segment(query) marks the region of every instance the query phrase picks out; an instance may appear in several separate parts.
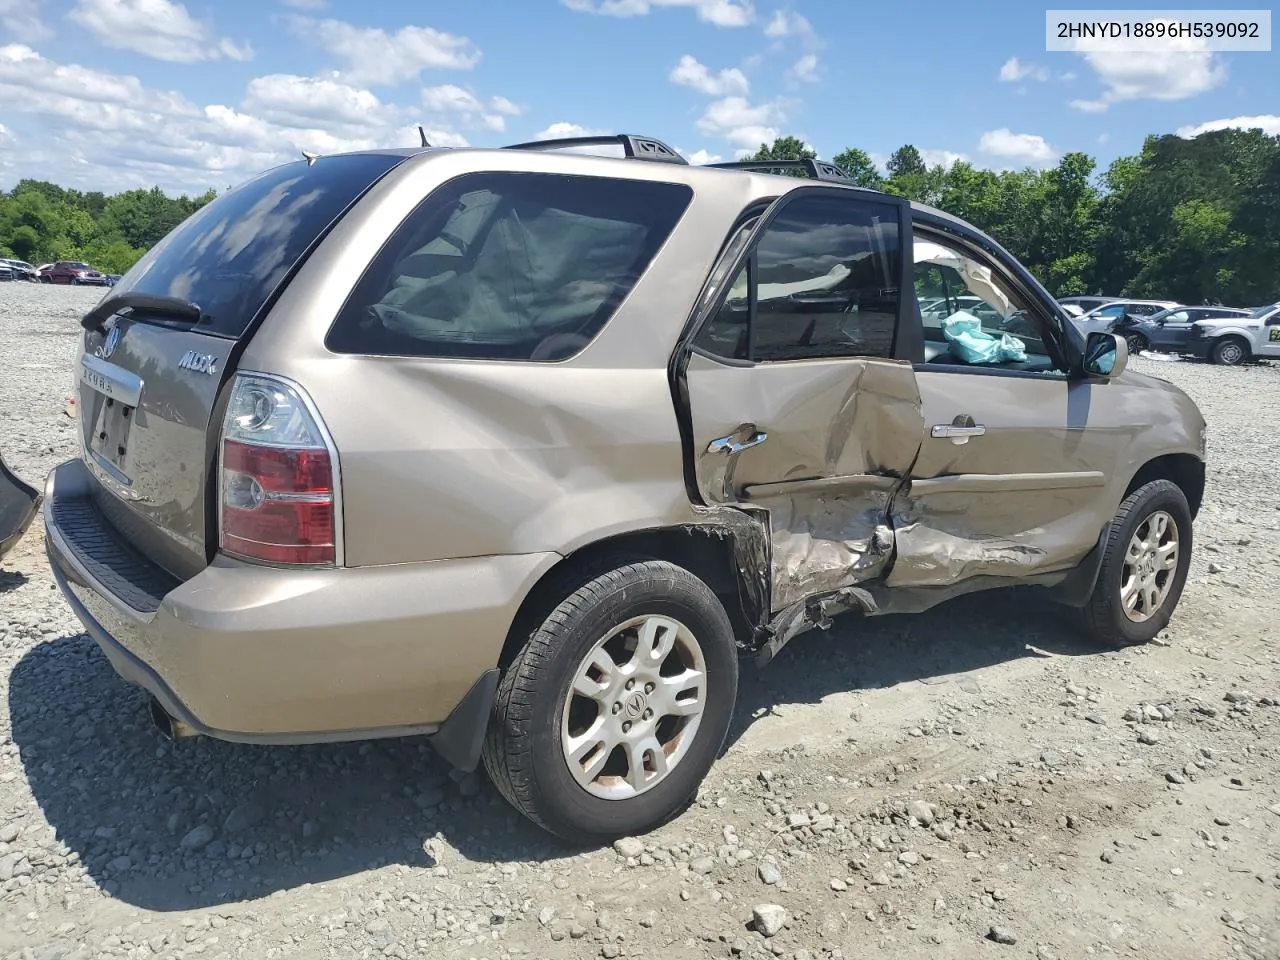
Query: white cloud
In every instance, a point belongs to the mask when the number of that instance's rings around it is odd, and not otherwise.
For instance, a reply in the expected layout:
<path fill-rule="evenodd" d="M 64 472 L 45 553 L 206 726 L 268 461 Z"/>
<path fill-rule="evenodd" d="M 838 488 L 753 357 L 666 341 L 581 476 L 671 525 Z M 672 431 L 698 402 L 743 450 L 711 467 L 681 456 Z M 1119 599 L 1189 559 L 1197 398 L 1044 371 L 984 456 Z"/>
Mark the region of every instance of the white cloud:
<path fill-rule="evenodd" d="M 415 79 L 424 68 L 470 70 L 479 62 L 481 54 L 469 38 L 453 35 L 428 27 L 406 26 L 393 33 L 377 28 L 360 27 L 334 19 L 316 20 L 297 16 L 293 22 L 296 31 L 317 42 L 331 54 L 347 65 L 341 76 L 351 84 L 392 85 Z"/>
<path fill-rule="evenodd" d="M 727 97 L 711 103 L 696 124 L 698 131 L 708 136 L 720 136 L 740 149 L 755 149 L 761 143 L 771 143 L 778 135 L 778 125 L 787 119 L 782 104 L 776 101 L 753 105 L 745 97 Z"/>
<path fill-rule="evenodd" d="M 46 38 L 52 34 L 52 30 L 44 24 L 39 15 L 38 0 L 0 0 L 0 33 L 10 34 L 16 39 L 26 41 L 34 41 Z"/>
<path fill-rule="evenodd" d="M 1029 165 L 1044 165 L 1054 162 L 1059 156 L 1058 152 L 1048 144 L 1042 136 L 1022 133 L 1015 133 L 1007 128 L 1001 128 L 983 133 L 979 143 L 979 150 L 988 155 L 1020 162 Z"/>
<path fill-rule="evenodd" d="M 1109 140 L 1109 134 L 1106 133 L 1098 134 L 1097 141 L 1100 144 L 1106 144 Z"/>
<path fill-rule="evenodd" d="M 325 9 L 328 5 L 328 0 L 281 0 L 286 6 L 302 10 L 320 10 Z"/>
<path fill-rule="evenodd" d="M 520 116 L 523 112 L 523 108 L 519 105 L 504 97 L 500 96 L 493 96 L 489 102 L 490 108 L 496 113 L 508 116 Z"/>
<path fill-rule="evenodd" d="M 256 77 L 248 85 L 244 108 L 271 121 L 300 126 L 314 121 L 343 123 L 357 126 L 379 126 L 395 120 L 391 112 L 371 91 L 353 87 L 335 80 L 278 74 Z"/>
<path fill-rule="evenodd" d="M 1103 82 L 1105 89 L 1100 97 L 1093 99 L 1075 99 L 1069 105 L 1083 112 L 1096 113 L 1105 111 L 1113 104 L 1125 101 L 1150 99 L 1164 101 L 1187 99 L 1220 86 L 1226 79 L 1226 67 L 1206 46 L 1206 40 L 1195 38 L 1178 38 L 1165 41 L 1172 49 L 1157 51 L 1135 51 L 1106 48 L 1099 39 L 1089 41 L 1091 49 L 1080 54 Z"/>
<path fill-rule="evenodd" d="M 1079 77 L 1075 72 L 1069 71 L 1059 74 L 1059 79 L 1064 82 L 1073 82 Z"/>
<path fill-rule="evenodd" d="M 705 149 L 700 149 L 690 153 L 684 153 L 684 151 L 676 150 L 687 158 L 689 163 L 693 165 L 702 165 L 720 162 L 722 159 L 721 155 L 711 153 Z"/>
<path fill-rule="evenodd" d="M 743 27 L 754 21 L 755 13 L 751 0 L 562 0 L 563 5 L 574 11 L 625 18 L 648 15 L 652 9 L 681 7 L 694 9 L 699 20 L 721 27 Z"/>
<path fill-rule="evenodd" d="M 1049 70 L 1033 63 L 1023 63 L 1016 57 L 1010 57 L 1003 65 L 999 73 L 1000 82 L 1018 82 L 1028 79 L 1044 82 L 1049 79 Z"/>
<path fill-rule="evenodd" d="M 692 88 L 710 96 L 745 95 L 749 90 L 749 80 L 739 68 L 724 68 L 714 75 L 709 68 L 690 55 L 682 56 L 677 66 L 673 68 L 668 77 L 672 83 Z"/>
<path fill-rule="evenodd" d="M 320 154 L 400 145 L 415 146 L 420 140 L 410 110 L 379 101 L 372 93 L 328 79 L 273 75 L 252 81 L 242 105 L 197 104 L 177 93 L 146 87 L 136 77 L 54 62 L 19 44 L 0 47 L 0 101 L 6 104 L 6 120 L 23 149 L 7 148 L 3 153 L 13 176 L 37 176 L 84 189 L 116 190 L 155 185 L 171 190 L 202 191 L 211 186 L 222 189 L 281 162 L 297 158 L 303 148 Z M 430 124 L 426 134 L 434 145 L 465 146 L 466 138 L 446 124 Z M 21 137 L 25 130 L 37 131 L 40 137 Z"/>
<path fill-rule="evenodd" d="M 67 15 L 69 19 L 88 30 L 104 45 L 137 53 L 162 61 L 186 63 L 224 58 L 242 61 L 253 58 L 252 48 L 247 44 L 239 45 L 228 38 L 218 38 L 211 26 L 194 19 L 182 4 L 168 0 L 79 0 Z"/>
<path fill-rule="evenodd" d="M 812 83 L 820 80 L 818 73 L 818 57 L 814 54 L 810 53 L 801 56 L 790 69 L 790 74 L 799 81 Z"/>
<path fill-rule="evenodd" d="M 541 140 L 608 135 L 608 131 L 590 128 L 571 122 L 560 121 L 553 123 L 546 128 L 534 134 L 532 140 Z"/>
<path fill-rule="evenodd" d="M 1280 136 L 1280 115 L 1251 115 L 1210 121 L 1196 125 L 1181 126 L 1176 132 L 1179 137 L 1193 138 L 1207 132 L 1229 129 L 1245 130 L 1258 128 L 1270 136 Z"/>
<path fill-rule="evenodd" d="M 505 130 L 505 115 L 519 114 L 519 108 L 506 98 L 496 97 L 491 100 L 488 108 L 475 94 L 458 86 L 450 84 L 422 89 L 421 97 L 423 105 L 430 113 L 456 115 L 473 124 L 478 123 L 490 130 L 498 132 Z"/>
<path fill-rule="evenodd" d="M 943 149 L 932 149 L 922 148 L 918 151 L 927 167 L 941 166 L 948 169 L 957 162 L 968 160 L 967 154 Z"/>
<path fill-rule="evenodd" d="M 774 39 L 779 39 L 790 36 L 812 37 L 814 33 L 813 29 L 809 21 L 801 15 L 789 10 L 777 10 L 764 28 L 765 35 Z"/>

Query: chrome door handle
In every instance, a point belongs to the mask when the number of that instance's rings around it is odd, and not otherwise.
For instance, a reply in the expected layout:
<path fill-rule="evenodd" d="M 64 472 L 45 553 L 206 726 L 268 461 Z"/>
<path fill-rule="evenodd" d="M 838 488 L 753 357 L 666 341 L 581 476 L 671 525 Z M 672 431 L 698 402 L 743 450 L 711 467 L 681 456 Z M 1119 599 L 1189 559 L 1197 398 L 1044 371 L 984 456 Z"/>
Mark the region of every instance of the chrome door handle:
<path fill-rule="evenodd" d="M 970 437 L 981 436 L 986 433 L 986 427 L 982 425 L 967 425 L 946 424 L 932 426 L 931 436 L 935 438 L 948 438 L 956 445 L 967 443 Z"/>
<path fill-rule="evenodd" d="M 738 440 L 732 435 L 724 437 L 711 441 L 707 448 L 707 454 L 735 454 L 763 443 L 767 438 L 767 433 L 763 431 L 757 431 L 745 440 Z"/>

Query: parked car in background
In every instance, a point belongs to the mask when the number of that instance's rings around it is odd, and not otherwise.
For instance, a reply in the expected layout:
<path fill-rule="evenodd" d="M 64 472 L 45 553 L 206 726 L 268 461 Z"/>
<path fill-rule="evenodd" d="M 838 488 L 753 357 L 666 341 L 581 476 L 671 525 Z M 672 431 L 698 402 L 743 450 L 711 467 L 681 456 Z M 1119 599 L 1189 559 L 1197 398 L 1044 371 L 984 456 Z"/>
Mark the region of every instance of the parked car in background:
<path fill-rule="evenodd" d="M 1191 336 L 1186 344 L 1185 353 L 1223 365 L 1239 365 L 1252 359 L 1267 358 L 1280 358 L 1280 302 L 1255 308 L 1245 316 L 1220 317 L 1196 322 Z"/>
<path fill-rule="evenodd" d="M 32 281 L 38 280 L 36 268 L 24 261 L 8 258 L 0 259 L 0 265 L 7 265 L 10 269 L 13 275 L 13 279 Z"/>
<path fill-rule="evenodd" d="M 1169 301 L 1122 299 L 1107 302 L 1075 318 L 1076 325 L 1086 334 L 1093 332 L 1113 332 L 1115 326 L 1125 315 L 1140 316 L 1149 316 L 1179 306 L 1176 301 Z"/>
<path fill-rule="evenodd" d="M 41 278 L 42 282 L 58 284 L 62 283 L 76 285 L 107 285 L 105 275 L 85 263 L 76 261 L 58 261 L 49 268 L 41 270 Z"/>
<path fill-rule="evenodd" d="M 735 712 L 740 654 L 768 663 L 791 638 L 840 614 L 914 612 L 978 588 L 1034 584 L 1077 611 L 1094 638 L 1123 645 L 1150 641 L 1169 623 L 1185 583 L 1205 480 L 1205 418 L 1175 385 L 1127 371 L 1127 344 L 1111 334 L 1081 335 L 1034 277 L 991 238 L 950 214 L 857 186 L 832 163 L 787 164 L 810 178 L 690 165 L 659 140 L 621 136 L 628 160 L 557 153 L 584 138 L 495 149 L 377 149 L 284 164 L 216 197 L 152 248 L 80 322 L 77 456 L 52 470 L 44 499 L 45 540 L 56 584 L 118 673 L 151 693 L 153 718 L 167 734 L 275 744 L 423 734 L 450 763 L 469 771 L 482 759 L 497 790 L 529 819 L 577 844 L 649 832 L 687 806 L 720 752 Z M 914 292 L 940 289 L 976 296 L 1000 318 L 1021 313 L 1032 331 L 1014 355 L 974 359 L 938 320 L 924 320 Z M 42 762 L 72 767 L 78 760 L 46 752 Z"/>
<path fill-rule="evenodd" d="M 1123 298 L 1112 296 L 1107 296 L 1096 295 L 1092 296 L 1072 296 L 1059 299 L 1058 303 L 1063 306 L 1070 305 L 1077 307 L 1081 313 L 1087 313 L 1104 304 L 1118 300 Z"/>
<path fill-rule="evenodd" d="M 0 282 L 7 282 L 19 279 L 18 272 L 4 261 L 0 261 Z"/>
<path fill-rule="evenodd" d="M 1111 332 L 1125 337 L 1131 354 L 1150 349 L 1161 352 L 1176 353 L 1182 352 L 1193 333 L 1193 324 L 1202 320 L 1250 316 L 1249 310 L 1220 307 L 1193 307 L 1179 306 L 1146 316 L 1139 313 L 1126 313 L 1116 321 Z"/>

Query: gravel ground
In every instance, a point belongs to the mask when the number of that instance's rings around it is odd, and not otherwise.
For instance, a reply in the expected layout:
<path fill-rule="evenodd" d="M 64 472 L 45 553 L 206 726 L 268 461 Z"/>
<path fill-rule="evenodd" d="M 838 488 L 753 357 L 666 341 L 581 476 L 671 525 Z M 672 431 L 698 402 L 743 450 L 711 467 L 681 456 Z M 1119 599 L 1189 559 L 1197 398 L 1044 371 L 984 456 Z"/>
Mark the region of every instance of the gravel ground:
<path fill-rule="evenodd" d="M 200 740 L 165 744 L 146 722 L 143 695 L 120 682 L 52 587 L 38 527 L 2 562 L 0 602 L 0 957 L 46 960 L 97 957 L 651 957 L 1060 957 L 1280 958 L 1280 662 L 1272 640 L 1280 613 L 1279 367 L 1222 368 L 1141 358 L 1135 368 L 1175 381 L 1199 402 L 1210 423 L 1211 476 L 1189 585 L 1174 623 L 1154 645 L 1116 652 L 1090 645 L 1036 603 L 1013 596 L 967 598 L 922 616 L 850 623 L 796 640 L 762 673 L 747 669 L 729 747 L 691 810 L 655 834 L 595 850 L 564 849 L 515 816 L 479 777 L 452 778 L 420 740 L 302 748 L 256 748 Z M 0 284 L 0 448 L 13 469 L 35 484 L 73 448 L 64 412 L 76 318 L 101 291 Z"/>

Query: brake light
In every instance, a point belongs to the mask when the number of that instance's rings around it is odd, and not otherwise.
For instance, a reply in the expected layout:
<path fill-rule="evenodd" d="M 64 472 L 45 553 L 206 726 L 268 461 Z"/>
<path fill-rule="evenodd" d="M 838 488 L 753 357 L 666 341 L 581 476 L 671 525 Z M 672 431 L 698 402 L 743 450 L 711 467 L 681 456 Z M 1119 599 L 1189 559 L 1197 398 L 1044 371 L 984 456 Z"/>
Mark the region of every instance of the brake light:
<path fill-rule="evenodd" d="M 232 556 L 278 564 L 331 565 L 337 563 L 338 501 L 335 454 L 312 405 L 301 388 L 280 378 L 258 374 L 237 374 L 222 428 L 220 467 L 220 548 Z"/>

